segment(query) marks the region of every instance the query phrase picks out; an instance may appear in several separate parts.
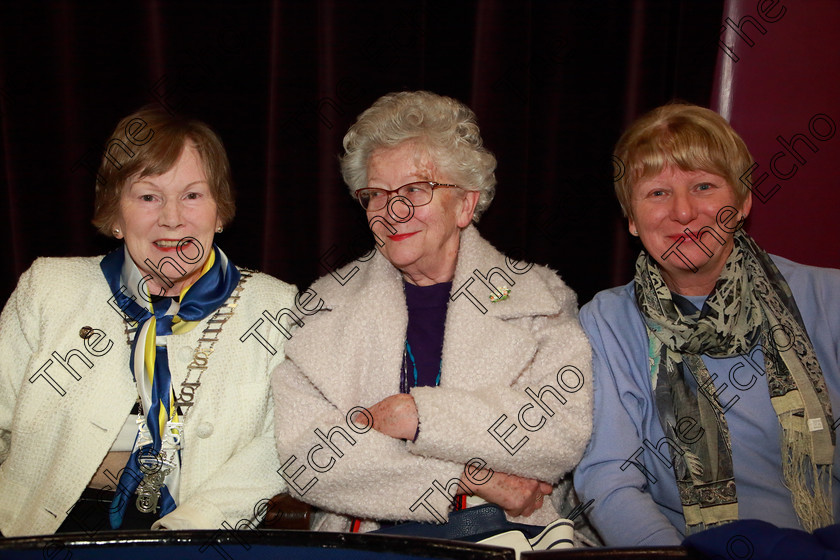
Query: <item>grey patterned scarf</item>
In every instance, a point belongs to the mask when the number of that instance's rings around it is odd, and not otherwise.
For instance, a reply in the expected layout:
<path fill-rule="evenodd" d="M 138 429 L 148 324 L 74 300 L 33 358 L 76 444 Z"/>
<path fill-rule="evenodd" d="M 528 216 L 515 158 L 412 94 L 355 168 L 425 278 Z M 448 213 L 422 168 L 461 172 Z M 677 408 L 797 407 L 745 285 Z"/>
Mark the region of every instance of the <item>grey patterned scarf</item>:
<path fill-rule="evenodd" d="M 648 334 L 651 374 L 661 425 L 676 446 L 670 448 L 688 534 L 739 519 L 729 429 L 711 377 L 700 356 L 705 355 L 716 358 L 747 355 L 757 343 L 761 345 L 771 401 L 781 426 L 781 454 L 785 485 L 791 492 L 794 509 L 803 527 L 810 531 L 833 523 L 831 484 L 834 442 L 832 410 L 821 369 L 788 284 L 768 256 L 744 231 L 735 233 L 733 249 L 714 288 L 701 310 L 685 315 L 675 303 L 655 261 L 643 250 L 636 261 L 635 289 L 637 304 L 645 319 Z M 687 424 L 700 427 L 693 438 L 677 437 L 677 427 Z M 699 391 L 690 390 L 685 381 L 687 375 L 694 375 Z"/>

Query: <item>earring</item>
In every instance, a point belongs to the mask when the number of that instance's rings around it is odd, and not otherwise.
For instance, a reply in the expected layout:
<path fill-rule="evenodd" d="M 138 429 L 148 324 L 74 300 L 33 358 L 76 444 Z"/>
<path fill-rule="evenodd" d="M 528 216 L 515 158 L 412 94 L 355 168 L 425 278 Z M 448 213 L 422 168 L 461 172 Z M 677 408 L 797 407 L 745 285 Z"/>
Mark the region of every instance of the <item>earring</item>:
<path fill-rule="evenodd" d="M 120 229 L 118 228 L 114 228 L 113 232 L 115 236 L 120 234 Z"/>
<path fill-rule="evenodd" d="M 638 230 L 634 230 L 631 235 L 638 236 Z"/>
<path fill-rule="evenodd" d="M 216 228 L 216 233 L 221 233 L 223 232 L 223 228 L 224 227 L 220 226 Z"/>

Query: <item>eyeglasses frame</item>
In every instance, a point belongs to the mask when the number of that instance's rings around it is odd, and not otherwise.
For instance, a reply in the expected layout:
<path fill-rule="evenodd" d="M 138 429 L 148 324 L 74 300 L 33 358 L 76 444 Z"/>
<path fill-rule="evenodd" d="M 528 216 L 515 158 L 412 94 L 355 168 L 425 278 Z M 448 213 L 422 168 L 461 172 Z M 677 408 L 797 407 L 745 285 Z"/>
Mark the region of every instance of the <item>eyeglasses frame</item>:
<path fill-rule="evenodd" d="M 354 196 L 365 211 L 375 212 L 387 207 L 390 201 L 391 193 L 397 193 L 405 187 L 419 183 L 423 183 L 431 185 L 431 196 L 428 202 L 421 204 L 417 204 L 411 203 L 413 207 L 421 207 L 430 204 L 433 199 L 434 191 L 439 188 L 461 188 L 459 185 L 440 183 L 433 181 L 413 181 L 392 190 L 370 187 L 362 188 L 355 191 Z M 386 197 L 385 202 L 382 207 L 375 210 L 370 210 L 364 206 L 359 193 L 364 191 L 380 191 L 386 193 Z M 400 195 L 396 195 L 407 199 L 406 195 Z"/>

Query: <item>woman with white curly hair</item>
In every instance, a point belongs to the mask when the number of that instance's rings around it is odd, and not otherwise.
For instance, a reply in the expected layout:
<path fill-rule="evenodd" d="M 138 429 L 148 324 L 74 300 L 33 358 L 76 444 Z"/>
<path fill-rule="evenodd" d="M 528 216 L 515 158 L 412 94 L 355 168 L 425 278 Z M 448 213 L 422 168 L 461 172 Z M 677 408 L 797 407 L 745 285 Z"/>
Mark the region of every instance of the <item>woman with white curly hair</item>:
<path fill-rule="evenodd" d="M 335 531 L 368 531 L 399 521 L 446 523 L 452 510 L 483 501 L 499 505 L 511 520 L 541 526 L 558 517 L 558 482 L 578 464 L 591 430 L 590 348 L 578 322 L 576 296 L 551 269 L 508 259 L 481 237 L 473 224 L 494 199 L 496 158 L 484 147 L 473 111 L 454 99 L 422 91 L 386 94 L 360 115 L 344 138 L 343 177 L 366 214 L 378 250 L 337 271 L 344 284 L 327 275 L 309 289 L 319 297 L 315 312 L 286 344 L 287 360 L 273 372 L 277 441 L 283 476 L 304 500 L 324 510 L 312 528 Z"/>

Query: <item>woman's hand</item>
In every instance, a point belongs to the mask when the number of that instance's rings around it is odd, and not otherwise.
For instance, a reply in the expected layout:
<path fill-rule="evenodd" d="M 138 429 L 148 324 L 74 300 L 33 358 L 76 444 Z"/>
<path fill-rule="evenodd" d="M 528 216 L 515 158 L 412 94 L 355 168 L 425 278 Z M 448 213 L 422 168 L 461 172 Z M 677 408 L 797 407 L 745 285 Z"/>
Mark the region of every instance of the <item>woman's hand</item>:
<path fill-rule="evenodd" d="M 485 469 L 477 470 L 470 476 L 462 475 L 462 484 L 472 492 L 488 502 L 500 505 L 510 517 L 529 516 L 542 507 L 545 496 L 550 495 L 553 489 L 550 484 L 537 480 Z M 373 418 L 373 429 L 394 438 L 413 440 L 417 430 L 419 420 L 413 397 L 407 394 L 397 394 L 386 398 L 367 409 Z"/>
<path fill-rule="evenodd" d="M 394 438 L 409 440 L 414 440 L 419 423 L 417 409 L 413 397 L 407 394 L 396 394 L 386 398 L 367 409 L 373 417 L 373 429 Z"/>
<path fill-rule="evenodd" d="M 496 504 L 503 508 L 507 514 L 514 517 L 519 516 L 529 516 L 542 507 L 545 496 L 550 495 L 553 489 L 550 484 L 533 479 L 482 469 L 479 474 L 469 477 L 462 475 L 462 482 L 474 493 L 488 502 Z M 474 482 L 485 480 L 487 481 L 479 485 Z"/>

